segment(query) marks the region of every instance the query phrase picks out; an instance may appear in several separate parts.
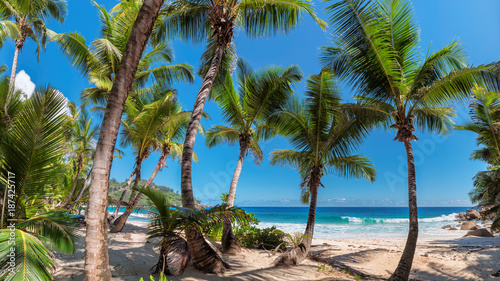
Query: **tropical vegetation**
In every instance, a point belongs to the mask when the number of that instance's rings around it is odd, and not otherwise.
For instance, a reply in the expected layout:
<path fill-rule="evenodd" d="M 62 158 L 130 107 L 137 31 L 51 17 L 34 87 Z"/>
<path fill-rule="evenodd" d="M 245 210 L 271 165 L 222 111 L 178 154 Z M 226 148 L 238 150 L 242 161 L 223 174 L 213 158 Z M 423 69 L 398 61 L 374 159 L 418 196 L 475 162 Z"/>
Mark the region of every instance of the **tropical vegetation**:
<path fill-rule="evenodd" d="M 476 87 L 473 91 L 473 99 L 470 105 L 470 110 L 471 120 L 462 125 L 455 126 L 455 129 L 469 131 L 477 134 L 476 140 L 479 148 L 472 153 L 471 159 L 485 162 L 488 166 L 486 171 L 480 171 L 475 175 L 473 184 L 474 188 L 469 194 L 471 201 L 479 206 L 488 209 L 483 214 L 493 220 L 492 229 L 500 229 L 500 176 L 499 172 L 500 158 L 500 97 L 498 92 L 490 91 L 480 87 Z"/>
<path fill-rule="evenodd" d="M 332 46 L 322 48 L 321 59 L 325 68 L 331 70 L 341 79 L 349 83 L 355 91 L 355 97 L 360 105 L 364 105 L 366 112 L 380 119 L 381 126 L 396 130 L 395 140 L 404 143 L 407 156 L 408 178 L 408 197 L 410 224 L 407 242 L 399 263 L 390 280 L 408 280 L 418 238 L 418 228 L 416 174 L 412 142 L 419 139 L 414 133 L 416 129 L 442 134 L 448 134 L 452 128 L 453 109 L 447 106 L 452 102 L 464 101 L 470 96 L 470 92 L 476 83 L 484 85 L 494 83 L 497 77 L 486 67 L 467 67 L 463 48 L 457 40 L 438 50 L 424 55 L 418 49 L 420 35 L 414 12 L 410 0 L 402 0 L 370 2 L 358 0 L 343 0 L 330 3 L 326 10 L 330 17 L 330 23 L 337 35 L 332 42 Z"/>
<path fill-rule="evenodd" d="M 263 159 L 263 154 L 259 145 L 260 141 L 268 140 L 276 134 L 274 130 L 265 120 L 276 111 L 280 109 L 293 92 L 293 86 L 300 81 L 302 76 L 300 68 L 294 65 L 287 68 L 271 67 L 255 72 L 246 60 L 239 59 L 237 65 L 237 78 L 238 88 L 236 88 L 230 75 L 226 76 L 225 81 L 216 84 L 212 92 L 213 98 L 218 104 L 225 120 L 231 126 L 215 125 L 207 132 L 205 140 L 207 147 L 213 147 L 225 143 L 232 145 L 239 144 L 240 152 L 229 190 L 227 201 L 228 207 L 233 207 L 236 193 L 236 189 L 246 155 L 250 153 L 254 158 L 256 163 L 260 163 Z M 240 251 L 238 241 L 234 236 L 230 222 L 226 221 L 223 228 L 222 243 L 222 252 L 234 254 Z"/>
<path fill-rule="evenodd" d="M 276 259 L 275 265 L 282 266 L 298 265 L 307 255 L 311 246 L 314 230 L 319 187 L 323 185 L 321 181 L 323 176 L 328 173 L 332 173 L 345 177 L 366 178 L 371 182 L 375 180 L 376 171 L 372 162 L 365 155 L 353 153 L 367 134 L 370 122 L 354 115 L 349 104 L 342 104 L 340 92 L 334 74 L 323 70 L 320 74 L 308 76 L 304 100 L 294 96 L 287 104 L 284 109 L 273 114 L 268 122 L 277 128 L 278 133 L 288 139 L 294 149 L 278 149 L 271 152 L 271 165 L 280 165 L 294 168 L 298 170 L 302 179 L 300 186 L 302 190 L 302 203 L 309 203 L 309 209 L 308 218 L 304 235 L 308 237 L 303 239 L 301 244 Z"/>

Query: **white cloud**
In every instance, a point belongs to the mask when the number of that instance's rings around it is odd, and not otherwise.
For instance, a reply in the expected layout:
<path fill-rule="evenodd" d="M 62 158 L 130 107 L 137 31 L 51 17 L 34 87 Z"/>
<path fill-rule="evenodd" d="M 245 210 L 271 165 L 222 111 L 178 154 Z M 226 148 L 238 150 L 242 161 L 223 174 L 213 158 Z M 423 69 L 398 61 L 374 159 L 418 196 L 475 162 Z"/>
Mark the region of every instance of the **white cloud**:
<path fill-rule="evenodd" d="M 34 92 L 36 87 L 36 84 L 31 81 L 31 77 L 23 70 L 21 70 L 21 71 L 17 73 L 15 81 L 15 89 L 22 91 L 24 94 L 22 97 L 23 100 L 29 99 Z M 63 112 L 67 115 L 72 116 L 68 106 L 69 104 L 69 100 L 66 96 L 65 98 L 66 102 L 66 106 Z M 57 90 L 56 91 L 64 96 L 64 94 Z"/>
<path fill-rule="evenodd" d="M 31 97 L 31 96 L 35 90 L 36 86 L 35 85 L 31 80 L 30 76 L 23 70 L 21 70 L 21 71 L 17 73 L 14 85 L 15 85 L 15 89 L 22 91 L 24 94 L 24 99 Z"/>

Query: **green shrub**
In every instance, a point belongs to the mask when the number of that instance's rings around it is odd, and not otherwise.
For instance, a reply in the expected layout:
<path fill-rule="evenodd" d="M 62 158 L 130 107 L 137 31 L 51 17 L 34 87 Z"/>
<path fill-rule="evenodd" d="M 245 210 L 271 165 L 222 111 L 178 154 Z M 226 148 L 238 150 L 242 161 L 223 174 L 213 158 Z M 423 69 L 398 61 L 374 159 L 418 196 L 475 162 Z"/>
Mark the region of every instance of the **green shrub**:
<path fill-rule="evenodd" d="M 278 247 L 282 250 L 286 250 L 286 246 L 285 235 L 282 231 L 277 230 L 275 226 L 268 228 L 260 229 L 254 226 L 251 226 L 247 228 L 236 228 L 234 232 L 236 236 L 240 239 L 242 246 L 247 248 L 270 249 L 274 249 Z"/>
<path fill-rule="evenodd" d="M 221 219 L 219 222 L 208 225 L 202 225 L 202 231 L 204 235 L 215 241 L 221 241 L 222 238 L 223 224 Z M 242 230 L 243 233 L 253 226 L 257 225 L 259 222 L 255 215 L 242 210 L 244 213 L 245 219 L 238 220 L 236 226 L 233 227 L 233 233 L 238 229 Z M 221 196 L 221 200 L 223 204 L 227 204 L 228 193 L 223 193 Z M 237 221 L 233 217 L 232 222 L 234 223 Z"/>

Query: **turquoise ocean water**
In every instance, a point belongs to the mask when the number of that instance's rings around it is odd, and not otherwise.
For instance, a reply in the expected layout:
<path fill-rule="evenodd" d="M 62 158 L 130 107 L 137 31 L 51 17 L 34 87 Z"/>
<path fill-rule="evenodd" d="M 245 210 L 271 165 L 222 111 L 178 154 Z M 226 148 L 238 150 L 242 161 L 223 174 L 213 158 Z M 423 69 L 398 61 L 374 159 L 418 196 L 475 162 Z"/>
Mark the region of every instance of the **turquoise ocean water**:
<path fill-rule="evenodd" d="M 315 238 L 375 238 L 406 237 L 408 230 L 408 208 L 400 207 L 318 207 L 316 215 Z M 308 207 L 242 207 L 242 209 L 254 214 L 260 222 L 259 228 L 274 226 L 286 232 L 304 232 L 308 211 Z M 455 216 L 460 212 L 464 212 L 468 207 L 418 207 L 420 237 L 437 237 L 449 235 L 450 231 L 440 229 L 447 224 L 454 226 L 458 224 L 455 220 Z M 129 220 L 147 222 L 147 216 L 139 210 L 131 215 Z M 110 207 L 108 211 L 113 212 L 115 207 Z"/>

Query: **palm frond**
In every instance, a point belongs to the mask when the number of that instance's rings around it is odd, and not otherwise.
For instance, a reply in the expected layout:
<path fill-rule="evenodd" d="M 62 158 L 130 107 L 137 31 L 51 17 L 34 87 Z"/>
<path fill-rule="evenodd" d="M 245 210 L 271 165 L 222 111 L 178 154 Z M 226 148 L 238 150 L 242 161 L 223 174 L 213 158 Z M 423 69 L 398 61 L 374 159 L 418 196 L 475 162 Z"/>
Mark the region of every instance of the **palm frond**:
<path fill-rule="evenodd" d="M 329 166 L 328 170 L 340 176 L 348 178 L 365 178 L 372 182 L 376 179 L 376 170 L 374 165 L 372 161 L 368 158 L 360 154 L 355 155 L 340 157 L 332 157 L 326 161 L 326 165 Z"/>
<path fill-rule="evenodd" d="M 239 3 L 239 9 L 238 22 L 242 29 L 251 37 L 258 37 L 282 34 L 286 34 L 293 30 L 299 23 L 302 18 L 303 13 L 309 14 L 318 25 L 325 31 L 327 24 L 317 16 L 314 10 L 314 3 L 309 0 L 283 0 L 279 1 L 267 0 L 241 0 Z"/>
<path fill-rule="evenodd" d="M 14 228 L 12 231 L 9 229 L 0 229 L 0 278 L 3 280 L 15 281 L 13 280 L 46 280 L 48 281 L 53 279 L 50 273 L 54 269 L 53 257 L 50 252 L 42 243 L 39 239 L 33 235 L 22 230 Z M 10 257 L 8 256 L 11 252 L 12 245 L 9 242 L 11 231 L 14 235 L 15 239 L 14 252 L 15 256 L 13 260 L 15 264 L 12 271 L 8 270 L 10 266 Z"/>

